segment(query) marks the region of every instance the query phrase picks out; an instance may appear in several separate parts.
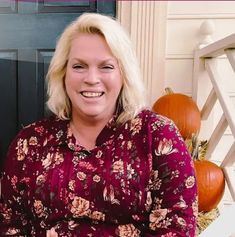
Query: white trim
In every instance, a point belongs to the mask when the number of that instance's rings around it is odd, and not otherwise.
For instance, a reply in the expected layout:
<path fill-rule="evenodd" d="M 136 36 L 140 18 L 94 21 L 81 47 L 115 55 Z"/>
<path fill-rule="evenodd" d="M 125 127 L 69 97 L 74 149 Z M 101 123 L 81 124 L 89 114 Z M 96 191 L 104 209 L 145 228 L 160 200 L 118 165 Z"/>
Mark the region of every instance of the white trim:
<path fill-rule="evenodd" d="M 168 14 L 167 20 L 185 20 L 202 19 L 235 19 L 235 14 L 170 14 L 169 16 Z"/>

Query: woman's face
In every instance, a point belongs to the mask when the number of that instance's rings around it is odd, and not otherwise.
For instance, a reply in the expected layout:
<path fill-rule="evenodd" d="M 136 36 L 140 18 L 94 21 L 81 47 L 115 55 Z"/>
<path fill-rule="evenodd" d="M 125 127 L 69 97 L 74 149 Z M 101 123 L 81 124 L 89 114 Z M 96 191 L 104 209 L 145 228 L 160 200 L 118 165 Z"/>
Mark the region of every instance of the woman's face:
<path fill-rule="evenodd" d="M 66 90 L 72 105 L 72 116 L 78 116 L 82 118 L 106 119 L 110 119 L 115 111 L 117 98 L 122 87 L 122 80 L 119 66 L 117 60 L 112 54 L 104 38 L 97 34 L 79 33 L 76 38 L 73 39 L 70 51 L 66 70 L 65 83 Z"/>

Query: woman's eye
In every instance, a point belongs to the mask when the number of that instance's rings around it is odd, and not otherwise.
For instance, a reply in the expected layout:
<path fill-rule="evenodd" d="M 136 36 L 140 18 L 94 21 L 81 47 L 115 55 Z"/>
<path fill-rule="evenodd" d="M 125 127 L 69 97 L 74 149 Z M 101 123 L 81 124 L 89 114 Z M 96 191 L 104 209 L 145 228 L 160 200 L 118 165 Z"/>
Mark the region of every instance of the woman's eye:
<path fill-rule="evenodd" d="M 85 66 L 81 64 L 75 64 L 71 67 L 73 67 L 73 69 L 77 70 L 81 70 L 85 69 Z"/>
<path fill-rule="evenodd" d="M 76 64 L 75 66 L 74 64 L 72 68 L 75 69 L 83 69 L 84 67 L 84 66 Z"/>
<path fill-rule="evenodd" d="M 106 65 L 101 68 L 103 69 L 110 69 L 110 70 L 114 69 L 114 66 L 110 65 Z"/>

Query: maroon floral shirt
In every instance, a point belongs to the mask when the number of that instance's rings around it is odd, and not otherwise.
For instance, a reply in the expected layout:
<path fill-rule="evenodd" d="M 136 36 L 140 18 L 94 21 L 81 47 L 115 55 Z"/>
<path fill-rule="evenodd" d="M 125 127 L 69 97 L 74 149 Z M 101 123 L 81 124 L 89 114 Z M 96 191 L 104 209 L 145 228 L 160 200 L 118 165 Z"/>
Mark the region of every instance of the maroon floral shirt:
<path fill-rule="evenodd" d="M 0 204 L 0 236 L 46 236 L 46 230 L 54 227 L 59 236 L 98 237 L 164 237 L 195 236 L 195 231 L 197 212 L 197 191 L 193 163 L 183 140 L 175 126 L 171 121 L 148 110 L 144 110 L 134 119 L 119 127 L 115 127 L 115 118 L 113 118 L 101 132 L 96 141 L 96 147 L 89 151 L 75 142 L 75 139 L 69 128 L 69 121 L 63 121 L 55 118 L 45 119 L 26 127 L 19 133 L 10 146 L 2 182 L 2 200 Z"/>

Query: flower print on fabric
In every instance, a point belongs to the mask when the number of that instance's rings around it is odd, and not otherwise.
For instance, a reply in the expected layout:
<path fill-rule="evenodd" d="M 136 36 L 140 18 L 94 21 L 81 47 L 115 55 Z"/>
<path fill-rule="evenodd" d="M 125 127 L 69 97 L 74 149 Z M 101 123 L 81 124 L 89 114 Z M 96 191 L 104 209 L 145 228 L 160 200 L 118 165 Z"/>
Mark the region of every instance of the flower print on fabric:
<path fill-rule="evenodd" d="M 185 180 L 185 184 L 187 188 L 191 188 L 195 186 L 195 183 L 196 181 L 194 176 L 190 176 Z"/>
<path fill-rule="evenodd" d="M 120 158 L 119 160 L 114 162 L 112 168 L 113 173 L 118 173 L 123 174 L 124 173 L 124 169 L 123 162 Z"/>
<path fill-rule="evenodd" d="M 90 214 L 90 218 L 94 220 L 104 221 L 105 219 L 105 214 L 98 211 L 95 211 Z"/>
<path fill-rule="evenodd" d="M 149 217 L 150 225 L 150 229 L 155 230 L 157 230 L 157 228 L 166 228 L 170 225 L 172 220 L 166 217 L 168 212 L 168 210 L 166 209 L 155 209 L 154 211 L 153 209 Z"/>
<path fill-rule="evenodd" d="M 164 155 L 168 155 L 172 153 L 178 152 L 179 151 L 175 148 L 173 148 L 172 140 L 171 139 L 167 140 L 166 138 L 162 138 L 164 139 L 160 141 L 158 147 L 158 148 L 155 152 L 156 155 L 159 156 Z"/>
<path fill-rule="evenodd" d="M 138 134 L 140 131 L 142 127 L 142 122 L 141 118 L 136 118 L 131 121 L 130 130 L 132 134 L 133 135 Z"/>
<path fill-rule="evenodd" d="M 20 161 L 24 160 L 24 159 L 28 152 L 28 141 L 25 139 L 19 139 L 17 145 L 17 159 Z"/>
<path fill-rule="evenodd" d="M 46 207 L 45 208 L 40 200 L 35 200 L 33 206 L 34 204 L 34 209 L 36 214 L 39 218 L 46 217 L 48 215 Z"/>
<path fill-rule="evenodd" d="M 80 197 L 76 196 L 72 202 L 72 204 L 70 210 L 73 215 L 73 217 L 79 217 L 88 216 L 90 212 L 89 206 L 90 208 L 90 202 L 87 200 Z"/>
<path fill-rule="evenodd" d="M 111 119 L 98 136 L 96 147 L 88 151 L 78 144 L 70 129 L 68 120 L 61 120 L 53 116 L 30 125 L 21 130 L 12 143 L 9 149 L 7 161 L 5 165 L 2 182 L 2 198 L 0 202 L 0 237 L 15 235 L 36 237 L 46 236 L 46 232 L 54 228 L 58 236 L 105 237 L 138 237 L 142 236 L 161 237 L 194 237 L 198 207 L 197 190 L 193 163 L 182 138 L 171 120 L 147 110 L 143 110 L 132 120 L 120 126 L 115 126 L 116 116 Z"/>
<path fill-rule="evenodd" d="M 108 185 L 110 186 L 105 186 L 104 190 L 103 191 L 103 195 L 104 201 L 110 202 L 112 204 L 118 204 L 119 206 L 120 202 L 119 200 L 115 198 L 114 189 L 112 185 Z"/>
<path fill-rule="evenodd" d="M 123 237 L 139 237 L 140 235 L 140 231 L 136 228 L 135 227 L 133 224 L 125 224 L 127 225 L 122 225 L 118 226 L 118 236 Z"/>
<path fill-rule="evenodd" d="M 168 233 L 160 236 L 163 237 L 177 237 L 177 234 L 175 233 L 169 232 L 171 233 Z"/>

